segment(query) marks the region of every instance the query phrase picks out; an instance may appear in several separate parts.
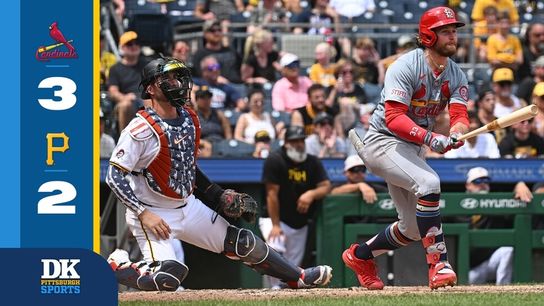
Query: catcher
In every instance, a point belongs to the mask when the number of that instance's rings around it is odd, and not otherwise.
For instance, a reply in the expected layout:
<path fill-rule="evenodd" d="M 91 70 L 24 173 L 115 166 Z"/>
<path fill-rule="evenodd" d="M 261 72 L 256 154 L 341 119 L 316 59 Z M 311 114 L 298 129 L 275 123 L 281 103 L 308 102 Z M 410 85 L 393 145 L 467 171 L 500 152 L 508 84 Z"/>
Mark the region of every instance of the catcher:
<path fill-rule="evenodd" d="M 289 288 L 309 288 L 328 284 L 332 275 L 330 266 L 318 266 L 304 270 L 290 263 L 250 231 L 230 225 L 219 213 L 235 218 L 242 218 L 249 222 L 256 221 L 257 204 L 249 195 L 223 189 L 209 180 L 196 164 L 199 144 L 200 127 L 197 114 L 188 106 L 193 82 L 188 68 L 181 62 L 172 58 L 159 58 L 146 65 L 142 72 L 142 99 L 151 99 L 148 107 L 139 111 L 137 115 L 123 131 L 111 157 L 106 182 L 122 203 L 127 207 L 126 216 L 127 223 L 138 243 L 145 260 L 137 264 L 130 262 L 127 251 L 117 249 L 109 256 L 108 261 L 115 273 L 119 283 L 137 289 L 149 291 L 174 291 L 179 287 L 188 273 L 188 267 L 176 260 L 172 244 L 173 239 L 179 239 L 210 251 L 223 254 L 232 259 L 239 260 L 261 273 L 281 279 Z M 215 212 L 194 196 L 194 192 L 204 195 L 202 200 L 218 204 Z"/>

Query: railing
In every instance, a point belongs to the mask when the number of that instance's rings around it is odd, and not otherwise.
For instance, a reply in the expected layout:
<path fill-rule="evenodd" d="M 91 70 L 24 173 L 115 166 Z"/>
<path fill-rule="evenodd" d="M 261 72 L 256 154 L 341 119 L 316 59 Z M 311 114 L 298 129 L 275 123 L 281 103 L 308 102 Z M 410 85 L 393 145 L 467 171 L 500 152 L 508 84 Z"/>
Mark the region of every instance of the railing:
<path fill-rule="evenodd" d="M 437 173 L 440 177 L 442 183 L 464 183 L 466 179 L 465 175 L 470 168 L 479 166 L 484 167 L 489 171 L 494 183 L 515 183 L 522 181 L 529 183 L 533 183 L 542 181 L 544 177 L 544 159 L 519 159 L 515 160 L 509 159 L 428 159 L 430 165 Z M 255 183 L 260 184 L 264 159 L 241 159 L 213 158 L 202 158 L 197 161 L 200 168 L 209 176 L 211 180 L 220 183 Z M 343 171 L 344 163 L 342 159 L 321 159 L 331 181 L 336 182 L 345 182 L 345 177 Z M 100 161 L 100 180 L 104 181 L 108 165 L 108 160 L 104 159 Z M 382 182 L 382 179 L 369 173 L 366 179 L 371 182 Z"/>

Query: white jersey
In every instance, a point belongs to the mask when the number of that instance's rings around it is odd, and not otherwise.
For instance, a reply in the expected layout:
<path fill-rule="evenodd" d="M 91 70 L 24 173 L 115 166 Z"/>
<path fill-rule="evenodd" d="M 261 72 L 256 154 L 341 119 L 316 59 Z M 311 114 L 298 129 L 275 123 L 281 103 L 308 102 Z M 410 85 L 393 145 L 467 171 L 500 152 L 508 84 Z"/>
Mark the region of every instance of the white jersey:
<path fill-rule="evenodd" d="M 444 156 L 446 158 L 500 158 L 500 154 L 499 149 L 494 136 L 490 133 L 486 133 L 475 136 L 477 137 L 473 147 L 467 140 L 463 146 L 455 150 L 451 150 L 445 153 Z"/>
<path fill-rule="evenodd" d="M 511 113 L 521 107 L 521 102 L 519 98 L 513 95 L 510 96 L 513 102 L 513 105 L 508 107 L 503 105 L 497 101 L 495 104 L 494 109 L 494 116 L 498 118 Z"/>
<path fill-rule="evenodd" d="M 157 191 L 158 188 L 149 175 L 145 176 L 146 170 L 157 156 L 161 147 L 158 136 L 148 122 L 143 118 L 137 115 L 122 132 L 114 152 L 110 159 L 110 163 L 119 166 L 123 169 L 137 175 L 128 175 L 125 177 L 139 202 L 155 207 L 168 208 L 176 208 L 184 204 L 184 200 L 191 192 L 186 188 L 178 188 L 181 199 L 178 199 L 164 195 Z M 186 111 L 180 111 L 180 114 L 184 115 L 181 120 L 184 122 L 177 137 L 172 141 L 169 147 L 173 149 L 174 143 L 185 150 L 174 153 L 181 156 L 174 156 L 171 162 L 173 169 L 178 168 L 189 175 L 186 177 L 177 173 L 173 173 L 180 181 L 180 182 L 190 186 L 194 184 L 194 170 L 192 166 L 194 162 L 194 147 L 195 145 L 194 126 L 190 117 Z M 177 166 L 174 158 L 183 160 Z"/>
<path fill-rule="evenodd" d="M 405 54 L 397 59 L 388 69 L 386 73 L 380 101 L 370 120 L 371 129 L 389 135 L 395 135 L 387 127 L 385 121 L 385 101 L 394 101 L 402 103 L 408 106 L 407 116 L 420 126 L 432 131 L 437 117 L 443 109 L 451 103 L 459 103 L 466 106 L 468 101 L 468 84 L 465 74 L 453 60 L 449 59 L 445 69 L 437 78 L 427 63 L 424 51 L 418 48 Z"/>

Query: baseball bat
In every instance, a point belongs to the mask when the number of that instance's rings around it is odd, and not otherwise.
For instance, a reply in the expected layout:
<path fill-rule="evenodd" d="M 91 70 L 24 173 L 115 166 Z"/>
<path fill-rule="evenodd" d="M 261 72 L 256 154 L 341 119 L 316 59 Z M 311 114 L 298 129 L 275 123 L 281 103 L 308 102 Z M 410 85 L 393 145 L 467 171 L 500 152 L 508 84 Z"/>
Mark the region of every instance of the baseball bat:
<path fill-rule="evenodd" d="M 500 128 L 505 128 L 519 122 L 530 119 L 536 116 L 538 112 L 538 109 L 536 105 L 532 104 L 517 110 L 511 113 L 498 118 L 487 124 L 477 129 L 460 136 L 458 140 L 462 141 L 476 136 L 483 133 L 496 130 Z"/>
<path fill-rule="evenodd" d="M 47 46 L 43 46 L 38 49 L 38 53 L 40 53 L 51 50 L 52 49 L 56 48 L 65 44 L 66 43 L 59 43 L 55 44 Z M 70 40 L 66 42 L 69 43 L 73 42 L 73 40 Z"/>

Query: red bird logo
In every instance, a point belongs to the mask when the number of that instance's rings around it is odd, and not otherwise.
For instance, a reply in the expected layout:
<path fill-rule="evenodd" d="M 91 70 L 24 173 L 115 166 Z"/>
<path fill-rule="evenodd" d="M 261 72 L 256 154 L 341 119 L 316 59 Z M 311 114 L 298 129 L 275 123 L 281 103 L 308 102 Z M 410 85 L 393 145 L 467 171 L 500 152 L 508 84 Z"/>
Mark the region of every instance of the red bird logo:
<path fill-rule="evenodd" d="M 412 99 L 420 99 L 424 97 L 426 93 L 426 88 L 425 84 L 421 84 L 421 86 L 418 90 L 413 93 Z"/>
<path fill-rule="evenodd" d="M 58 27 L 58 26 L 57 22 L 53 22 L 49 27 L 49 33 L 52 38 L 59 43 L 63 44 L 68 48 L 70 52 L 74 52 L 75 48 L 66 39 Z"/>

